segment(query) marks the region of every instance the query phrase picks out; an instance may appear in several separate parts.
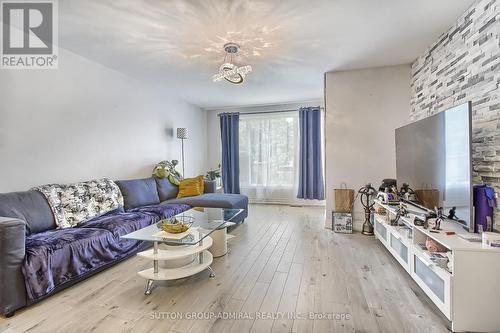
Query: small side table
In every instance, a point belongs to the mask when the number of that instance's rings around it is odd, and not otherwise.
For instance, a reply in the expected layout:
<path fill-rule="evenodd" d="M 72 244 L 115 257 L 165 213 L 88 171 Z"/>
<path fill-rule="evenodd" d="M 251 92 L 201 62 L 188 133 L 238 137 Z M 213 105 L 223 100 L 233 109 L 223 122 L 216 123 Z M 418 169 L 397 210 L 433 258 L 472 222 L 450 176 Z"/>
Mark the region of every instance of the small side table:
<path fill-rule="evenodd" d="M 212 232 L 211 237 L 213 241 L 212 247 L 208 250 L 210 251 L 213 257 L 221 257 L 227 254 L 228 251 L 227 246 L 227 239 L 231 237 L 231 235 L 227 235 L 227 228 L 237 224 L 233 222 L 227 222 Z"/>

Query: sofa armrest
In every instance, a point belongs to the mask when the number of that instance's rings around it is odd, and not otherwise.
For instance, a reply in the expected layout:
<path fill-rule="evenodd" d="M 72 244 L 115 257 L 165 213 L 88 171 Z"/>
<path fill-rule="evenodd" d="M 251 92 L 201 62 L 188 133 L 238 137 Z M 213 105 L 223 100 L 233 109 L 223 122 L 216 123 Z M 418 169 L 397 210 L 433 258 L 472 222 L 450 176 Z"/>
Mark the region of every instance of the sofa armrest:
<path fill-rule="evenodd" d="M 204 193 L 216 193 L 217 189 L 217 185 L 215 180 L 204 180 Z"/>
<path fill-rule="evenodd" d="M 26 229 L 26 224 L 23 220 L 12 218 L 0 217 L 0 314 L 8 316 L 12 315 L 16 309 L 20 308 L 26 305 L 26 290 L 24 278 L 21 269 L 25 255 Z"/>

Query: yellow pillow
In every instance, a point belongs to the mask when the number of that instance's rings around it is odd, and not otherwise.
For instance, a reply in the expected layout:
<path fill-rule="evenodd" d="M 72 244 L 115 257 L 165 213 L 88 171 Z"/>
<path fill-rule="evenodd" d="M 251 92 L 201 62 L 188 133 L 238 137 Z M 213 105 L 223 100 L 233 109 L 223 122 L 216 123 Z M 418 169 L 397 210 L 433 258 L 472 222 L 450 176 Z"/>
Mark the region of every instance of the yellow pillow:
<path fill-rule="evenodd" d="M 200 195 L 204 193 L 204 176 L 200 175 L 200 176 L 193 178 L 188 178 L 184 179 L 180 182 L 178 196 L 177 194 L 177 198 L 188 197 Z"/>

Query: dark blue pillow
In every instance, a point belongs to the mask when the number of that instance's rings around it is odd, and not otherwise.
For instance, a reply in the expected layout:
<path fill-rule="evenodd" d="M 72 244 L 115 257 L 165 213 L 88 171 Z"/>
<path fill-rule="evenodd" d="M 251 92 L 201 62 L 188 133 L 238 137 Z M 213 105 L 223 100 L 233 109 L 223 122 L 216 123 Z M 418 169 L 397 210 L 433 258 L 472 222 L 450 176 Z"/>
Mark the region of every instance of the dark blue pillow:
<path fill-rule="evenodd" d="M 0 194 L 0 216 L 20 219 L 26 221 L 26 230 L 27 234 L 36 233 L 56 228 L 54 217 L 50 207 L 44 196 L 39 191 L 27 191 L 23 192 L 19 192 Z"/>
<path fill-rule="evenodd" d="M 160 201 L 161 202 L 177 197 L 179 189 L 179 187 L 173 184 L 166 178 L 155 178 L 157 186 L 157 189 Z"/>
<path fill-rule="evenodd" d="M 146 178 L 144 179 L 126 180 L 118 181 L 116 182 L 119 187 L 124 198 L 124 208 L 127 210 L 139 207 L 148 205 L 159 204 L 160 201 L 157 190 L 155 178 Z"/>

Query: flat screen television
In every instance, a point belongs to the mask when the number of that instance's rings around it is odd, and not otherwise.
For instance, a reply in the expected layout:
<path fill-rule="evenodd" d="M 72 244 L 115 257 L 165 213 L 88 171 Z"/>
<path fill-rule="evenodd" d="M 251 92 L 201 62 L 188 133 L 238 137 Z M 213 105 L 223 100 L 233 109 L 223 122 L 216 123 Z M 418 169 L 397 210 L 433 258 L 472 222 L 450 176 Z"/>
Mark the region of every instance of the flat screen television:
<path fill-rule="evenodd" d="M 423 205 L 429 208 L 434 205 L 444 208 L 444 212 L 447 216 L 451 208 L 456 207 L 456 215 L 463 227 L 470 232 L 474 231 L 474 224 L 472 204 L 472 173 L 471 150 L 471 113 L 472 103 L 468 102 L 405 126 L 395 130 L 396 144 L 396 165 L 398 186 L 407 183 L 417 194 L 420 201 L 428 201 Z"/>

